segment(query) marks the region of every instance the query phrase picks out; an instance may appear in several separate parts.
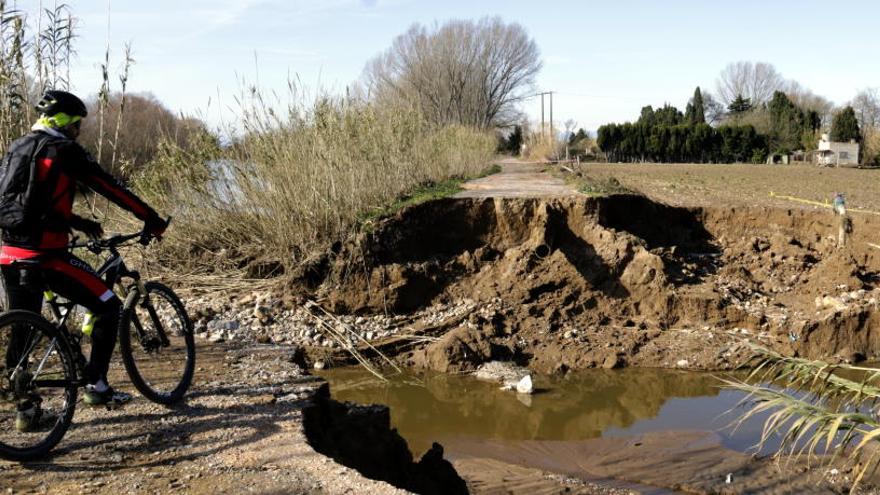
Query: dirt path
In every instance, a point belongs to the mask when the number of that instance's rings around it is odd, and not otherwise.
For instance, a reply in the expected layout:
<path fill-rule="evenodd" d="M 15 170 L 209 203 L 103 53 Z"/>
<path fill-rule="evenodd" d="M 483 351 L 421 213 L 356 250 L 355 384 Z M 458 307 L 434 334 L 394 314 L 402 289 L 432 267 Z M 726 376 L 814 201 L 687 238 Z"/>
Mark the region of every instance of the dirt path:
<path fill-rule="evenodd" d="M 387 484 L 371 480 L 315 451 L 306 441 L 303 425 L 303 411 L 323 381 L 303 374 L 290 361 L 292 348 L 263 346 L 241 347 L 206 345 L 200 347 L 196 382 L 185 404 L 170 409 L 153 404 L 140 397 L 120 410 L 110 411 L 78 406 L 73 426 L 56 450 L 54 457 L 42 462 L 23 465 L 0 461 L 0 485 L 5 493 L 211 493 L 376 493 L 406 493 Z M 136 391 L 118 375 L 114 379 L 123 390 Z"/>
<path fill-rule="evenodd" d="M 462 186 L 465 190 L 457 194 L 455 198 L 546 198 L 575 196 L 579 194 L 562 180 L 544 172 L 542 164 L 521 161 L 514 159 L 508 159 L 498 163 L 502 168 L 502 172 L 468 182 Z"/>

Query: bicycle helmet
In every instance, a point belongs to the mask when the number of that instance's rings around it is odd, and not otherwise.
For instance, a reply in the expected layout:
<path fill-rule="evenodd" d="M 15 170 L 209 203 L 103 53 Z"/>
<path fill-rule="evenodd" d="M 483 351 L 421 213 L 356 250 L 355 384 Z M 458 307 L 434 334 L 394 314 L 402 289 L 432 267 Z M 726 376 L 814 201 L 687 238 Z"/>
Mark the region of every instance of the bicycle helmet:
<path fill-rule="evenodd" d="M 76 96 L 69 92 L 57 90 L 47 90 L 35 107 L 36 109 L 52 127 L 63 127 L 76 122 L 87 116 L 88 114 L 85 104 Z"/>

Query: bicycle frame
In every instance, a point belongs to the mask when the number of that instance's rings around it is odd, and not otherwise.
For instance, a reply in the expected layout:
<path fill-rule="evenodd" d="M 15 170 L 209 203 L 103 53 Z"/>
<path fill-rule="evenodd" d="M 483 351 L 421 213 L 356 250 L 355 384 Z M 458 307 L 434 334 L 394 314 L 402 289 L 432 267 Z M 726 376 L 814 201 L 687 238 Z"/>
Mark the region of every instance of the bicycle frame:
<path fill-rule="evenodd" d="M 71 301 L 59 302 L 57 295 L 47 288 L 44 292 L 44 297 L 55 320 L 54 325 L 58 330 L 65 333 L 75 353 L 76 363 L 79 385 L 83 384 L 82 382 L 87 361 L 82 352 L 81 345 L 82 334 L 91 335 L 91 327 L 94 323 L 94 317 L 90 310 L 86 312 L 82 333 L 71 332 L 67 326 L 67 321 L 76 303 Z M 134 282 L 130 287 L 135 287 L 139 294 L 147 294 L 138 271 L 128 269 L 121 255 L 115 245 L 107 248 L 110 255 L 96 272 L 106 283 L 111 288 L 122 284 L 122 279 L 130 279 Z M 158 317 L 152 304 L 145 298 L 142 304 L 154 319 Z M 140 338 L 144 336 L 143 328 L 138 320 L 134 318 L 133 322 Z M 158 331 L 160 344 L 164 346 L 170 345 L 164 332 Z M 126 298 L 126 304 L 135 304 L 137 298 Z M 50 346 L 50 353 L 54 346 L 54 341 Z"/>

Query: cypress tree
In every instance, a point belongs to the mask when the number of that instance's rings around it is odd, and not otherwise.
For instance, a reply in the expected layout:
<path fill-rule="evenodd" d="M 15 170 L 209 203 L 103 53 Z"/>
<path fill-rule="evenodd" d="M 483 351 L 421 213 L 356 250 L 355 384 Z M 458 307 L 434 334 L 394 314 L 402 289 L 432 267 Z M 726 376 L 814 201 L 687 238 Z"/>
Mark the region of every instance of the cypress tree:
<path fill-rule="evenodd" d="M 851 140 L 860 141 L 861 137 L 859 126 L 854 110 L 851 106 L 848 106 L 835 114 L 832 121 L 831 132 L 831 141 L 848 142 Z"/>
<path fill-rule="evenodd" d="M 799 108 L 781 91 L 776 91 L 768 106 L 770 114 L 770 137 L 771 151 L 777 152 L 788 153 L 796 149 L 800 146 L 802 136 L 809 127 L 809 123 L 806 114 Z"/>
<path fill-rule="evenodd" d="M 650 127 L 654 124 L 655 118 L 655 114 L 654 110 L 652 106 L 648 105 L 641 109 L 640 116 L 637 122 L 639 124 L 645 125 Z"/>
<path fill-rule="evenodd" d="M 686 107 L 685 122 L 691 125 L 701 124 L 705 123 L 705 112 L 703 100 L 700 88 L 696 87 L 693 97 Z"/>

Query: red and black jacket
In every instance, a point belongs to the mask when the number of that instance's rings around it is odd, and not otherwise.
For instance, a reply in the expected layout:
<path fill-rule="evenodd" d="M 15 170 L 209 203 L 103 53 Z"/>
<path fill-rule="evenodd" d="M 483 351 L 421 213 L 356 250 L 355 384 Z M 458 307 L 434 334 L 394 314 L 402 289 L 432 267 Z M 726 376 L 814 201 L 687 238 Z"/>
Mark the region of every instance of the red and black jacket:
<path fill-rule="evenodd" d="M 19 139 L 44 141 L 37 144 L 38 151 L 34 161 L 35 170 L 33 187 L 28 207 L 36 209 L 32 218 L 39 219 L 20 229 L 2 231 L 3 248 L 0 254 L 0 263 L 18 258 L 29 257 L 28 252 L 42 252 L 67 248 L 71 226 L 75 227 L 79 218 L 72 212 L 77 183 L 85 186 L 130 212 L 148 224 L 160 225 L 164 223 L 157 213 L 115 178 L 103 170 L 90 154 L 74 140 L 54 136 L 42 131 L 35 131 Z"/>

